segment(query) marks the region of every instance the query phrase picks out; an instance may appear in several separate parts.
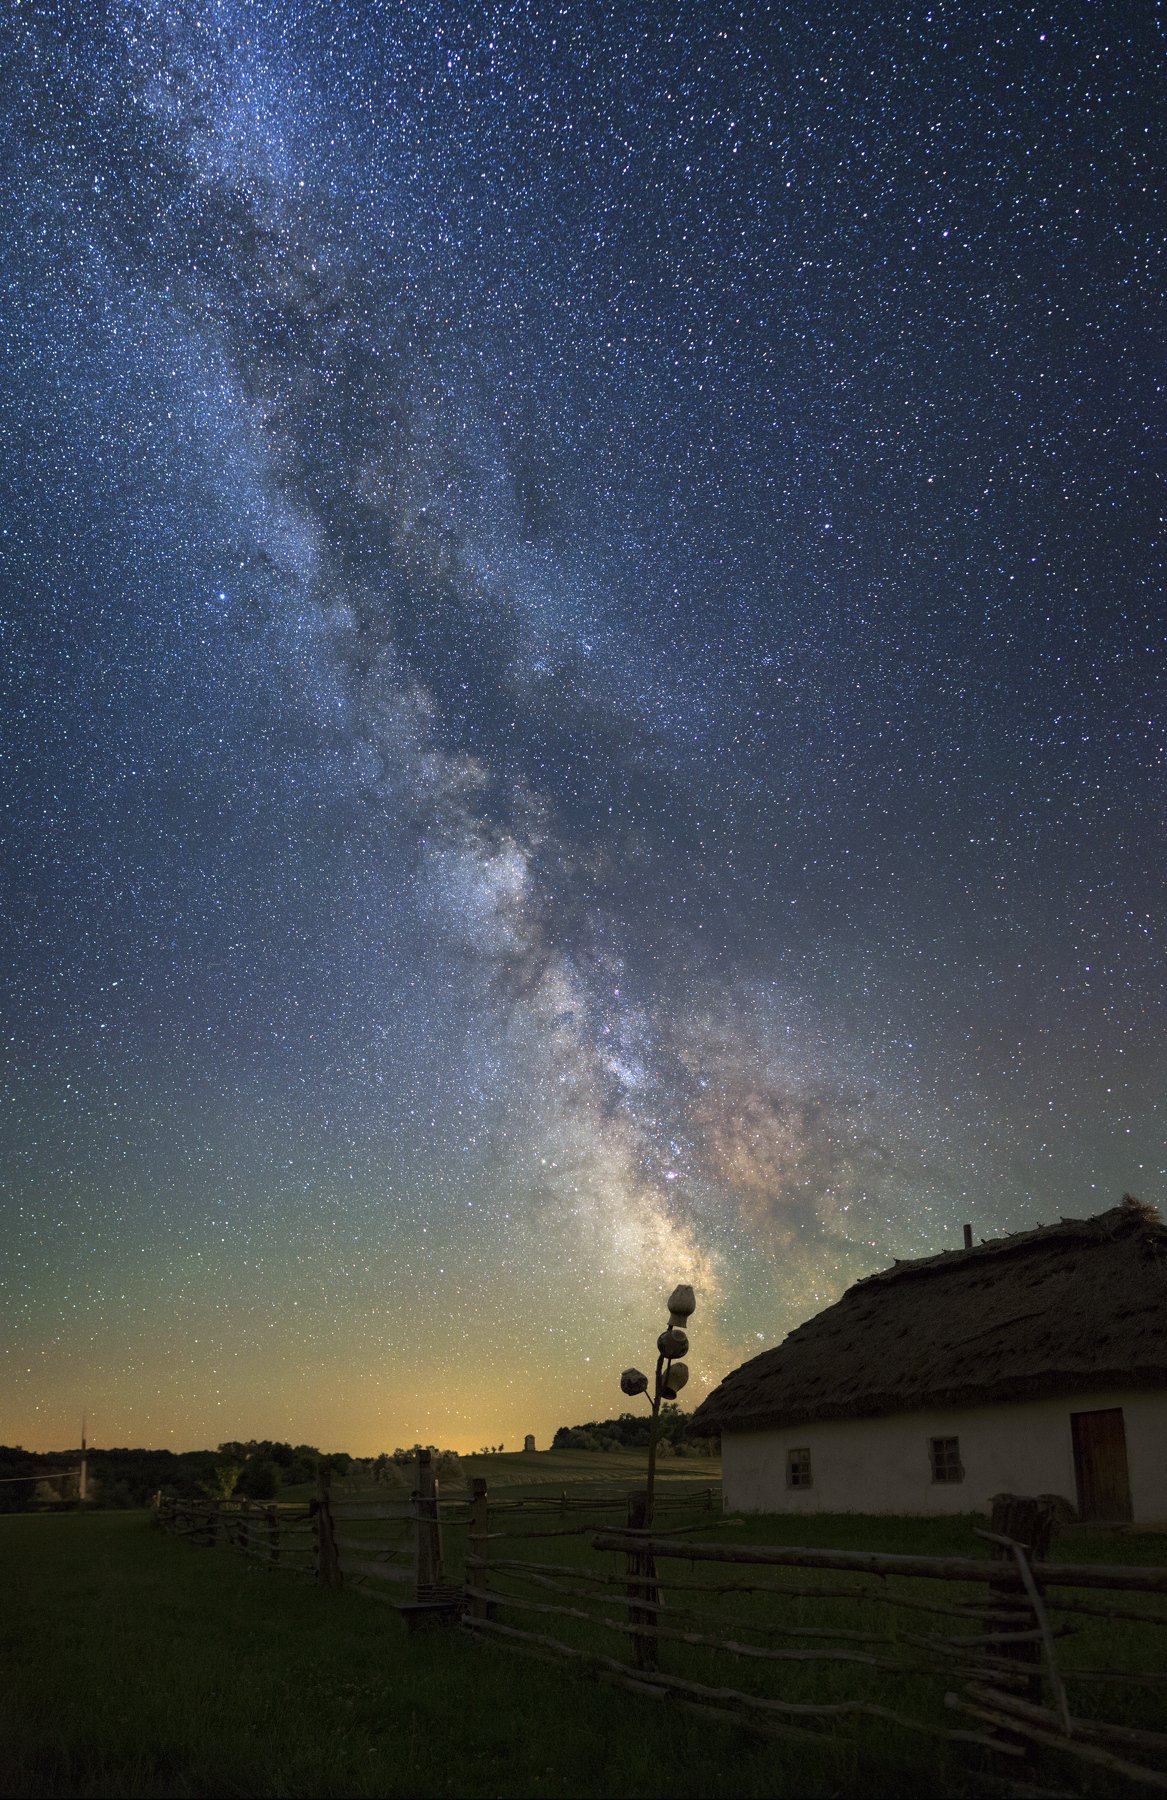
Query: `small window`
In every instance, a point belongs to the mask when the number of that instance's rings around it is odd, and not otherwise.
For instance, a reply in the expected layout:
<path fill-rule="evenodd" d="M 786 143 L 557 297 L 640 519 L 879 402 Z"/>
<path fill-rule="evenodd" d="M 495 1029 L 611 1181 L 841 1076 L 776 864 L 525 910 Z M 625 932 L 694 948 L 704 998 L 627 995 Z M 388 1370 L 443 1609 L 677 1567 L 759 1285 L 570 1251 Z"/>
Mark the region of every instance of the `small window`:
<path fill-rule="evenodd" d="M 810 1447 L 788 1449 L 787 1458 L 787 1488 L 809 1488 L 812 1484 Z"/>
<path fill-rule="evenodd" d="M 933 1483 L 959 1483 L 965 1478 L 959 1451 L 959 1439 L 955 1437 L 933 1437 L 928 1440 L 932 1479 Z"/>

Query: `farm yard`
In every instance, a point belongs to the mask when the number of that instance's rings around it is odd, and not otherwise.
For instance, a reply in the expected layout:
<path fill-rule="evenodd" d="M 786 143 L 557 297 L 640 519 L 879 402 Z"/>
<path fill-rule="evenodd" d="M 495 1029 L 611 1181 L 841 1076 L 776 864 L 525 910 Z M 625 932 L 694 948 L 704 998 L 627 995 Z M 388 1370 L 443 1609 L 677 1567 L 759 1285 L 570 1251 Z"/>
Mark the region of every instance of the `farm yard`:
<path fill-rule="evenodd" d="M 1162 7 L 691 0 L 0 0 L 5 242 L 2 515 L 3 1106 L 0 1110 L 0 1800 L 171 1800 L 1167 1800 L 1167 933 L 1163 931 L 1164 562 L 1155 412 L 1163 312 Z"/>
<path fill-rule="evenodd" d="M 565 1452 L 465 1459 L 468 1477 L 488 1480 L 489 1533 L 478 1543 L 464 1493 L 442 1508 L 445 1581 L 481 1593 L 467 1625 L 411 1634 L 393 1606 L 367 1604 L 381 1583 L 348 1574 L 337 1592 L 270 1571 L 259 1558 L 205 1551 L 152 1528 L 145 1513 L 8 1517 L 0 1521 L 3 1669 L 0 1792 L 12 1795 L 802 1795 L 1054 1792 L 1114 1795 L 1161 1790 L 1162 1753 L 1120 1747 L 1117 1760 L 1151 1765 L 1151 1782 L 1134 1781 L 1103 1759 L 1039 1769 L 972 1741 L 993 1728 L 944 1708 L 957 1665 L 935 1647 L 954 1628 L 944 1609 L 968 1608 L 968 1637 L 984 1631 L 984 1583 L 959 1583 L 741 1562 L 755 1546 L 986 1560 L 981 1518 L 721 1518 L 709 1505 L 717 1464 L 690 1460 L 660 1472 L 659 1630 L 628 1644 L 624 1497 L 643 1477 L 642 1455 Z M 1074 1715 L 1104 1719 L 1135 1735 L 1163 1729 L 1167 1690 L 1132 1679 L 1162 1663 L 1163 1628 L 1098 1616 L 1102 1600 L 1148 1616 L 1165 1612 L 1163 1596 L 1081 1589 L 1048 1596 Z M 385 1496 L 337 1481 L 332 1497 L 342 1569 L 394 1554 L 395 1523 L 371 1516 Z M 1060 1536 L 1052 1556 L 1074 1564 L 1167 1566 L 1167 1537 L 1074 1528 Z M 791 1705 L 867 1705 L 868 1712 L 797 1722 L 696 1714 L 679 1703 L 685 1680 L 733 1692 L 736 1705 L 776 1695 Z M 648 1657 L 644 1672 L 628 1668 L 632 1649 Z"/>

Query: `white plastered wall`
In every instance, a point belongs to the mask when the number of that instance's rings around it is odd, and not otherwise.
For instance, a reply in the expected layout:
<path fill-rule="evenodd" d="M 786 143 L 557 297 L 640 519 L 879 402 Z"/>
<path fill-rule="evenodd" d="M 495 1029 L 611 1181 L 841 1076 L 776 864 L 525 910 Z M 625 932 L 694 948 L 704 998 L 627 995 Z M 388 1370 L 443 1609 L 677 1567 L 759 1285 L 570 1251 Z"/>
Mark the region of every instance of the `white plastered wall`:
<path fill-rule="evenodd" d="M 724 1433 L 722 1442 L 725 1507 L 732 1512 L 849 1512 L 935 1514 L 990 1510 L 990 1498 L 1001 1491 L 1021 1494 L 1058 1493 L 1077 1504 L 1070 1417 L 1073 1412 L 1119 1407 L 1123 1409 L 1134 1520 L 1138 1523 L 1167 1523 L 1167 1391 L 1099 1391 L 1031 1401 L 1020 1400 L 979 1407 L 922 1410 L 868 1419 L 828 1420 L 776 1430 Z M 965 1479 L 956 1483 L 933 1483 L 927 1441 L 933 1436 L 958 1437 Z M 792 1490 L 786 1486 L 787 1450 L 809 1447 L 813 1479 L 810 1488 Z"/>

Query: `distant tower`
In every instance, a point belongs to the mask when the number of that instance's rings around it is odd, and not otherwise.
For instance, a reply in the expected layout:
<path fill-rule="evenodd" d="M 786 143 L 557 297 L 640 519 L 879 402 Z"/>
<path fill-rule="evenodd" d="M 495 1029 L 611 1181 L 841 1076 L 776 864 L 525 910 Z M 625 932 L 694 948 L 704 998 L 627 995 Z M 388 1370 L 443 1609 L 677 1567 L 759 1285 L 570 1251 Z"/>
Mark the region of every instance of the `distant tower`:
<path fill-rule="evenodd" d="M 80 1505 L 87 1501 L 87 1454 L 86 1431 L 86 1418 L 83 1410 L 81 1425 L 81 1448 L 78 1497 Z"/>
<path fill-rule="evenodd" d="M 536 1447 L 534 1434 L 527 1433 L 524 1439 L 524 1452 L 534 1452 Z"/>

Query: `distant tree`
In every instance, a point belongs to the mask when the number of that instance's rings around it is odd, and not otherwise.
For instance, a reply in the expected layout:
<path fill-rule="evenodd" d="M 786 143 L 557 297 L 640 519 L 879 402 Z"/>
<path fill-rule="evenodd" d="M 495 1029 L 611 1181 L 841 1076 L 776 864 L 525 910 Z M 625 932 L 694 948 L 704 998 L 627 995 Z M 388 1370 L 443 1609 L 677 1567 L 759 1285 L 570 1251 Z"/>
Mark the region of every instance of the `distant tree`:
<path fill-rule="evenodd" d="M 603 1448 L 606 1439 L 612 1439 L 624 1448 L 640 1448 L 647 1445 L 649 1437 L 648 1417 L 627 1411 L 613 1419 L 557 1428 L 552 1440 L 552 1448 Z M 685 1441 L 691 1415 L 684 1413 L 676 1403 L 665 1403 L 661 1408 L 659 1442 L 669 1442 L 675 1448 Z M 689 1446 L 688 1454 L 719 1455 L 716 1444 L 707 1439 L 699 1439 Z"/>
<path fill-rule="evenodd" d="M 569 1429 L 563 1447 L 582 1450 L 598 1450 L 598 1441 L 591 1427 L 577 1427 Z"/>
<path fill-rule="evenodd" d="M 212 1473 L 212 1480 L 215 1493 L 222 1499 L 229 1499 L 234 1492 L 245 1465 L 241 1462 L 224 1459 L 215 1463 Z"/>
<path fill-rule="evenodd" d="M 16 1512 L 27 1508 L 35 1486 L 34 1482 L 17 1478 L 36 1474 L 37 1469 L 44 1466 L 44 1459 L 36 1453 L 30 1453 L 17 1446 L 0 1446 L 0 1475 L 5 1478 L 0 1484 L 0 1512 Z"/>
<path fill-rule="evenodd" d="M 283 1476 L 285 1484 L 289 1486 L 306 1484 L 315 1480 L 320 1460 L 320 1453 L 314 1446 L 300 1445 L 294 1448 L 292 1462 L 284 1469 Z"/>
<path fill-rule="evenodd" d="M 103 1481 L 96 1484 L 90 1483 L 90 1501 L 105 1510 L 125 1510 L 133 1508 L 135 1504 L 135 1497 L 127 1480 Z"/>
<path fill-rule="evenodd" d="M 457 1453 L 451 1450 L 438 1452 L 435 1459 L 435 1474 L 439 1481 L 454 1483 L 463 1483 L 465 1479 L 464 1467 Z"/>
<path fill-rule="evenodd" d="M 274 1499 L 279 1487 L 279 1471 L 275 1462 L 265 1455 L 249 1459 L 238 1479 L 235 1490 L 240 1496 L 255 1500 L 267 1500 Z"/>

